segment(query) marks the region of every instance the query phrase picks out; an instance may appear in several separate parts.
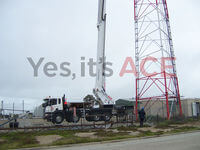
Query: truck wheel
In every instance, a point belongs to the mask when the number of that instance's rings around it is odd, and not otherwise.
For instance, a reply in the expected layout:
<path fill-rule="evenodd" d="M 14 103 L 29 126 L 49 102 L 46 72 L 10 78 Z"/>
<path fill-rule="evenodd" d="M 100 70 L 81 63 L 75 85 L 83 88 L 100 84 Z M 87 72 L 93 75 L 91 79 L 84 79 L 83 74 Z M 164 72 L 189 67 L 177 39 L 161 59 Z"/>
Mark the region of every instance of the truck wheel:
<path fill-rule="evenodd" d="M 100 117 L 96 115 L 93 117 L 94 122 L 95 121 L 99 121 L 100 119 Z"/>
<path fill-rule="evenodd" d="M 86 116 L 85 119 L 89 122 L 93 121 L 91 117 L 90 116 Z"/>
<path fill-rule="evenodd" d="M 78 116 L 73 116 L 73 121 L 74 123 L 78 123 L 80 119 L 80 117 Z"/>
<path fill-rule="evenodd" d="M 111 116 L 110 114 L 109 114 L 105 114 L 104 119 L 104 121 L 108 122 L 109 120 L 110 122 Z"/>
<path fill-rule="evenodd" d="M 64 118 L 63 114 L 61 113 L 56 113 L 53 118 L 53 121 L 52 122 L 57 124 L 61 124 L 63 122 Z"/>

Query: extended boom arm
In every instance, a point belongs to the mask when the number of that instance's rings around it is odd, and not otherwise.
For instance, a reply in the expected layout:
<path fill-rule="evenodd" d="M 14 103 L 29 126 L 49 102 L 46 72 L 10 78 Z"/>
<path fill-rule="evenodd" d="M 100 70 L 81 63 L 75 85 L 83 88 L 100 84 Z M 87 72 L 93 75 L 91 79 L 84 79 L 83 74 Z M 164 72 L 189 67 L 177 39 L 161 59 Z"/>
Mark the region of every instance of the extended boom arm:
<path fill-rule="evenodd" d="M 109 104 L 113 104 L 112 99 L 106 94 L 105 87 L 105 50 L 105 40 L 106 22 L 106 0 L 99 0 L 98 15 L 98 20 L 97 24 L 98 32 L 98 38 L 97 55 L 97 66 L 96 73 L 97 73 L 96 77 L 96 81 L 95 88 L 93 91 L 94 95 L 96 96 L 97 100 L 100 104 L 101 105 Z"/>

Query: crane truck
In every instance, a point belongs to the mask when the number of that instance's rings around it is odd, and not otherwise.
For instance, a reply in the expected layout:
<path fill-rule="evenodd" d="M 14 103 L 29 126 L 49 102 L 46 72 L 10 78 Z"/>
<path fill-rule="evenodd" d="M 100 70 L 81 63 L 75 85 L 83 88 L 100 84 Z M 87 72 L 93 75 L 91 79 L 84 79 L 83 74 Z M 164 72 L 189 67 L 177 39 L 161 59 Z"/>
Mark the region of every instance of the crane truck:
<path fill-rule="evenodd" d="M 96 78 L 95 88 L 93 90 L 93 94 L 96 96 L 89 95 L 84 98 L 83 102 L 67 102 L 65 96 L 65 95 L 61 98 L 53 98 L 49 97 L 44 99 L 43 107 L 45 108 L 44 118 L 56 124 L 58 124 L 62 123 L 64 119 L 69 122 L 73 122 L 76 123 L 78 122 L 80 118 L 84 118 L 88 121 L 108 121 L 110 120 L 112 116 L 117 115 L 122 116 L 126 114 L 126 110 L 131 109 L 133 109 L 133 105 L 132 107 L 128 106 L 116 106 L 113 101 L 111 97 L 106 93 L 105 86 L 105 46 L 106 24 L 106 0 L 99 0 L 98 3 L 98 18 L 97 22 L 98 36 L 97 55 Z"/>

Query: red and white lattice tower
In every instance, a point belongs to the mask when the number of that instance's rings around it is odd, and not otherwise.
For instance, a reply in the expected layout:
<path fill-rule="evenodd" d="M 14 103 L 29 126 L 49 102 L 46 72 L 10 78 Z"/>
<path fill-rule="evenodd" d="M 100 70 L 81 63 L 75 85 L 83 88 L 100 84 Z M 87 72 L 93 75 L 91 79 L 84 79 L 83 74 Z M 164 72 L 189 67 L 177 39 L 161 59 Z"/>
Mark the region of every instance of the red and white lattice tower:
<path fill-rule="evenodd" d="M 137 73 L 136 82 L 136 119 L 138 116 L 138 103 L 141 101 L 154 101 L 154 103 L 159 100 L 164 102 L 166 105 L 167 118 L 170 119 L 170 111 L 169 102 L 176 102 L 179 110 L 180 115 L 182 115 L 182 110 L 178 82 L 176 70 L 175 58 L 173 45 L 171 31 L 170 27 L 169 16 L 166 0 L 134 0 L 134 4 L 135 34 L 135 61 Z"/>

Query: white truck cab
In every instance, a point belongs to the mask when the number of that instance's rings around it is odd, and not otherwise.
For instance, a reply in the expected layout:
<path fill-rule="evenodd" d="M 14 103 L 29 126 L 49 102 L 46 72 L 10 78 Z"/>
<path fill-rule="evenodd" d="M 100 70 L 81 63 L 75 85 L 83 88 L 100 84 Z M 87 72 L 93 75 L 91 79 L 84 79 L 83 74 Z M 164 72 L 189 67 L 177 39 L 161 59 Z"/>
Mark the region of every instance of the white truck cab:
<path fill-rule="evenodd" d="M 63 102 L 62 98 L 48 98 L 44 99 L 45 104 L 44 102 L 44 105 L 46 105 L 45 109 L 45 113 L 51 113 L 56 111 L 60 111 L 58 110 L 62 111 L 63 109 Z"/>

